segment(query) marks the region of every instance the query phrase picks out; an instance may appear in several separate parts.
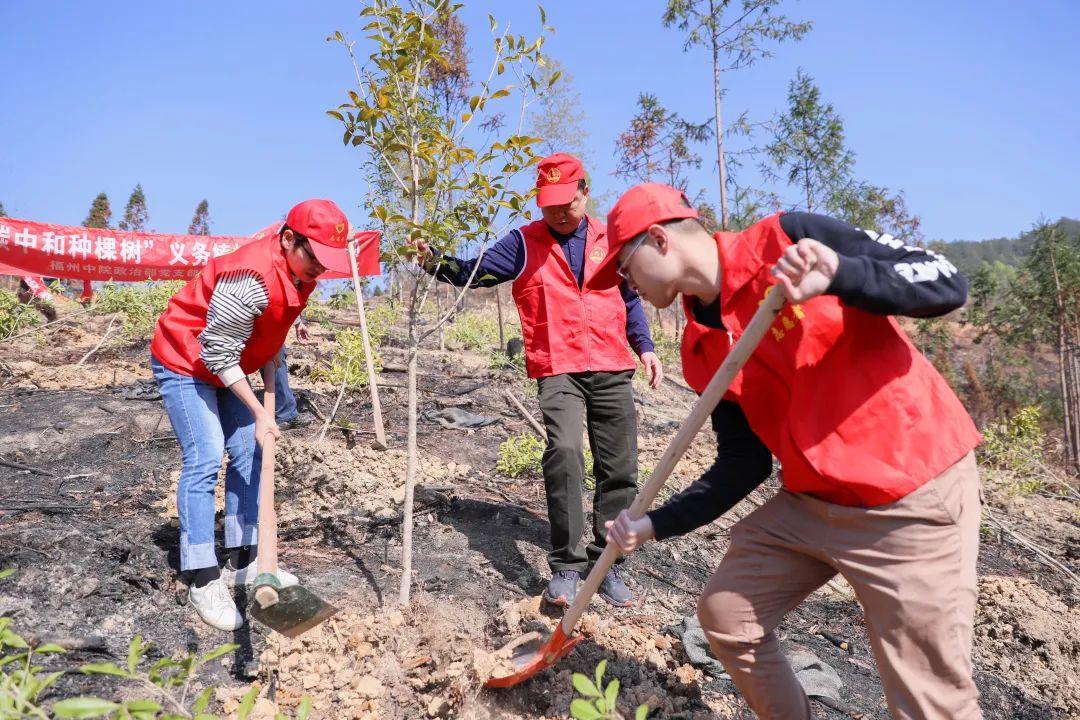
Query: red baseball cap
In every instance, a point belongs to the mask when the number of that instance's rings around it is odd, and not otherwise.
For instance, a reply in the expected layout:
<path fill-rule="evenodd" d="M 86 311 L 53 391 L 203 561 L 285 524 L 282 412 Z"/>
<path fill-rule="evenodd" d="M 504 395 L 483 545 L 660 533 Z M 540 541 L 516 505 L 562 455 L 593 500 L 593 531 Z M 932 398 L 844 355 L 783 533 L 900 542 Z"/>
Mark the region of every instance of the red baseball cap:
<path fill-rule="evenodd" d="M 542 207 L 568 204 L 574 199 L 579 181 L 585 179 L 585 172 L 580 159 L 565 153 L 557 153 L 543 159 L 539 164 L 536 185 L 538 189 L 537 200 L 537 206 Z"/>
<path fill-rule="evenodd" d="M 608 253 L 604 264 L 614 266 L 619 253 L 624 245 L 644 232 L 652 225 L 675 219 L 699 218 L 699 213 L 691 204 L 683 191 L 667 185 L 654 183 L 644 183 L 632 187 L 621 196 L 607 216 Z M 618 276 L 612 272 L 604 274 L 618 282 Z"/>
<path fill-rule="evenodd" d="M 349 223 L 344 213 L 333 201 L 322 199 L 311 199 L 299 203 L 290 210 L 285 221 L 286 226 L 310 241 L 309 245 L 317 260 L 328 270 L 351 276 L 351 269 L 347 246 L 349 234 Z"/>

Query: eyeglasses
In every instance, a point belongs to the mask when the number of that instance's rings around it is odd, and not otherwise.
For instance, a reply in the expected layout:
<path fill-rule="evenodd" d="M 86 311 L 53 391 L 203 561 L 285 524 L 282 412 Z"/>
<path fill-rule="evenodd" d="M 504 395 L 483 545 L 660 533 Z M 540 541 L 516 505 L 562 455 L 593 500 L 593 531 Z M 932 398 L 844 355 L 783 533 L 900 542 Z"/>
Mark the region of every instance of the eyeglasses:
<path fill-rule="evenodd" d="M 629 274 L 629 265 L 634 254 L 644 243 L 648 236 L 648 232 L 642 233 L 639 237 L 630 241 L 631 248 L 629 252 L 622 261 L 617 266 L 616 271 L 619 277 L 626 281 L 631 282 Z"/>

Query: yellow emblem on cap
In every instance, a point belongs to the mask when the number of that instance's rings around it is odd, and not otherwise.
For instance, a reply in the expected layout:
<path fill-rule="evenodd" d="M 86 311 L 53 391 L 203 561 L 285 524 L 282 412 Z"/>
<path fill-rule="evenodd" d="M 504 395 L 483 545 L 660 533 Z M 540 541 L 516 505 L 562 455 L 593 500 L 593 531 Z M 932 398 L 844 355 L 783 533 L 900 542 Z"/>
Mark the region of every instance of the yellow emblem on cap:
<path fill-rule="evenodd" d="M 334 236 L 336 240 L 344 237 L 346 228 L 346 223 L 337 223 L 335 226 L 335 232 Z"/>
<path fill-rule="evenodd" d="M 594 247 L 589 255 L 589 259 L 593 262 L 599 264 L 604 260 L 607 254 L 607 250 L 602 247 Z"/>
<path fill-rule="evenodd" d="M 547 172 L 546 178 L 547 182 L 553 184 L 559 182 L 561 178 L 561 171 L 557 167 L 553 167 Z"/>

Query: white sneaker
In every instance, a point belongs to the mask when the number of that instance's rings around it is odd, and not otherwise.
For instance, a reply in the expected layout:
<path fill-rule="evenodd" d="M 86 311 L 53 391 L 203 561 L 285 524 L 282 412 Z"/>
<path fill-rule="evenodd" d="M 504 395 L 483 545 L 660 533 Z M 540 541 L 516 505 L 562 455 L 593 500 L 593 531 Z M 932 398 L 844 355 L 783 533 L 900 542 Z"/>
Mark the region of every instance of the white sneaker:
<path fill-rule="evenodd" d="M 202 619 L 211 626 L 221 630 L 230 631 L 240 628 L 244 621 L 237 609 L 231 594 L 229 586 L 224 577 L 220 577 L 199 589 L 193 585 L 189 587 L 189 599 Z"/>
<path fill-rule="evenodd" d="M 258 573 L 257 562 L 257 558 L 245 567 L 237 570 L 231 570 L 227 569 L 223 570 L 223 577 L 227 577 L 229 582 L 234 586 L 241 585 L 245 585 L 249 586 L 253 585 Z M 276 575 L 282 587 L 288 587 L 298 585 L 298 578 L 293 574 L 284 569 L 279 566 Z"/>

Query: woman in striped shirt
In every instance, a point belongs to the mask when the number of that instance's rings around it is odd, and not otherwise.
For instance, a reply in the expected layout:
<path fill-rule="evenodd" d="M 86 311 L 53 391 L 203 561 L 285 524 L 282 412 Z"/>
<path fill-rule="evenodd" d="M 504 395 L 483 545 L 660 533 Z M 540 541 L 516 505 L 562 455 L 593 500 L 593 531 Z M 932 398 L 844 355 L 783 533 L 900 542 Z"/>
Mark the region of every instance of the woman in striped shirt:
<path fill-rule="evenodd" d="M 177 495 L 180 530 L 181 571 L 191 573 L 190 600 L 204 621 L 218 629 L 233 630 L 244 624 L 230 593 L 231 585 L 252 583 L 256 574 L 258 495 L 262 440 L 269 434 L 281 437 L 274 418 L 258 401 L 246 376 L 271 364 L 280 365 L 280 353 L 290 328 L 303 310 L 319 276 L 329 270 L 347 274 L 351 270 L 347 253 L 348 221 L 336 204 L 327 200 L 308 200 L 292 208 L 278 234 L 251 242 L 232 253 L 214 258 L 173 298 L 159 320 L 151 346 L 151 366 L 184 458 Z M 225 475 L 225 545 L 230 551 L 223 573 L 214 549 L 214 491 L 225 451 L 230 456 Z M 283 585 L 296 584 L 296 577 L 279 568 L 278 576 Z"/>

